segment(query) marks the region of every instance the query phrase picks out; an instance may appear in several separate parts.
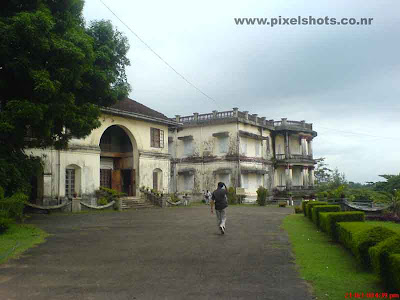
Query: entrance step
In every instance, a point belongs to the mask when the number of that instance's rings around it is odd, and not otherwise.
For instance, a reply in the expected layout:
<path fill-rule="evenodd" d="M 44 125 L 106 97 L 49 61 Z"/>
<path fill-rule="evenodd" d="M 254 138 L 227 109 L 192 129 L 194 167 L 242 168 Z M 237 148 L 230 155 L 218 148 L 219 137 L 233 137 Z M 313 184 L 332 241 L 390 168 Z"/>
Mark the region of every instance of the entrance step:
<path fill-rule="evenodd" d="M 150 208 L 154 208 L 154 205 L 151 203 L 147 201 L 146 202 L 144 198 L 136 197 L 123 197 L 122 199 L 121 197 L 122 203 L 122 209 L 133 209 Z"/>

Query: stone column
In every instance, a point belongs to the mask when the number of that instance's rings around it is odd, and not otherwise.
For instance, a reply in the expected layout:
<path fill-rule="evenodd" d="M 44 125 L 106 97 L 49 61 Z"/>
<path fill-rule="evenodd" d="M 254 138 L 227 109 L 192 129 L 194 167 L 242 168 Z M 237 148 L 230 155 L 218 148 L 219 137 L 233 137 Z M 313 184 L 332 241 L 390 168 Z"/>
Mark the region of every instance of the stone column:
<path fill-rule="evenodd" d="M 304 188 L 307 189 L 308 187 L 308 167 L 304 166 L 303 169 L 303 174 L 304 184 Z"/>
<path fill-rule="evenodd" d="M 216 119 L 218 111 L 217 110 L 213 110 L 212 112 L 213 114 L 213 118 Z"/>
<path fill-rule="evenodd" d="M 305 156 L 307 155 L 306 142 L 306 138 L 305 136 L 301 136 L 301 143 L 302 151 L 302 155 Z"/>
<path fill-rule="evenodd" d="M 309 185 L 313 187 L 314 185 L 315 178 L 314 173 L 314 167 L 310 167 L 309 170 Z"/>
<path fill-rule="evenodd" d="M 290 186 L 290 170 L 288 164 L 285 168 L 285 179 L 286 189 L 288 190 Z"/>
<path fill-rule="evenodd" d="M 284 144 L 285 148 L 285 158 L 288 159 L 290 158 L 290 154 L 289 139 L 289 135 L 287 131 L 285 134 Z"/>
<path fill-rule="evenodd" d="M 194 113 L 194 119 L 197 123 L 198 120 L 198 117 L 199 113 Z"/>
<path fill-rule="evenodd" d="M 233 111 L 234 117 L 238 117 L 238 108 L 236 107 L 232 109 L 234 110 Z"/>
<path fill-rule="evenodd" d="M 248 112 L 249 113 L 248 111 L 243 111 L 243 112 L 245 115 L 245 119 L 248 120 L 248 114 L 249 116 Z"/>
<path fill-rule="evenodd" d="M 312 140 L 311 136 L 308 140 L 308 155 L 312 156 L 311 157 L 313 156 L 312 145 Z"/>
<path fill-rule="evenodd" d="M 179 123 L 180 121 L 180 115 L 175 115 L 176 121 L 177 122 Z"/>
<path fill-rule="evenodd" d="M 293 183 L 293 166 L 291 165 L 289 165 L 289 184 L 290 188 L 292 187 Z"/>

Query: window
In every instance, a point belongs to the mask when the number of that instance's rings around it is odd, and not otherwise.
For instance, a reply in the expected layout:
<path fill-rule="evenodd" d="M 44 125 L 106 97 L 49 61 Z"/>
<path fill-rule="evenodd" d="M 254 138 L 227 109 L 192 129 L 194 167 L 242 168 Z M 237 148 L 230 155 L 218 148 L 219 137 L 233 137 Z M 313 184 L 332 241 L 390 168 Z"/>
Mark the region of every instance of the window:
<path fill-rule="evenodd" d="M 217 140 L 219 140 L 219 152 L 222 153 L 227 153 L 228 151 L 228 147 L 229 137 L 221 137 Z"/>
<path fill-rule="evenodd" d="M 65 195 L 68 197 L 72 197 L 75 192 L 75 169 L 66 169 L 65 188 Z"/>
<path fill-rule="evenodd" d="M 194 175 L 186 174 L 184 176 L 184 190 L 192 190 L 194 185 Z"/>
<path fill-rule="evenodd" d="M 261 146 L 259 141 L 256 141 L 255 148 L 255 154 L 256 156 L 260 156 L 260 146 Z"/>
<path fill-rule="evenodd" d="M 250 188 L 249 187 L 248 174 L 243 174 L 242 177 L 242 187 L 246 189 Z"/>
<path fill-rule="evenodd" d="M 183 141 L 184 145 L 184 155 L 187 156 L 193 155 L 193 141 L 191 140 L 185 140 Z"/>
<path fill-rule="evenodd" d="M 100 169 L 100 186 L 108 188 L 111 188 L 111 176 L 112 170 L 110 169 Z"/>
<path fill-rule="evenodd" d="M 164 148 L 164 131 L 156 128 L 151 128 L 151 147 L 158 148 Z"/>

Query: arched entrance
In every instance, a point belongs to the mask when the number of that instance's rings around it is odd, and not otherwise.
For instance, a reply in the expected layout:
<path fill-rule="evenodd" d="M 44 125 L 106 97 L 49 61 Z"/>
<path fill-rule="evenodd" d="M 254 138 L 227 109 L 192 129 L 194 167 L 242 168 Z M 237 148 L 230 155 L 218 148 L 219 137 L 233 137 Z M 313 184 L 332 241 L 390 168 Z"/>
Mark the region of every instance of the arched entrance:
<path fill-rule="evenodd" d="M 125 129 L 117 125 L 114 125 L 107 128 L 104 132 L 100 140 L 100 147 L 101 151 L 100 156 L 100 186 L 111 188 L 124 193 L 130 196 L 136 196 L 136 188 L 137 176 L 136 172 L 138 159 L 137 154 L 137 148 L 134 139 L 128 135 Z"/>

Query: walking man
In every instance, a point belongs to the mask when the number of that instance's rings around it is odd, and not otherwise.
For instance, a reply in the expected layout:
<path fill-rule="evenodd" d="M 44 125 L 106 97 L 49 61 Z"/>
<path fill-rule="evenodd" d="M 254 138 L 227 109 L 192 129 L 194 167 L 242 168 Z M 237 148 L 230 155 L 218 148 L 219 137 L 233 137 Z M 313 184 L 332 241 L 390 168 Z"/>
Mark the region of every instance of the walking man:
<path fill-rule="evenodd" d="M 223 182 L 219 182 L 217 190 L 215 190 L 212 194 L 211 203 L 211 214 L 213 214 L 213 207 L 215 204 L 215 210 L 217 218 L 217 224 L 221 232 L 221 234 L 225 234 L 225 230 L 226 214 L 225 209 L 228 205 L 227 200 L 227 190 L 226 186 Z"/>

